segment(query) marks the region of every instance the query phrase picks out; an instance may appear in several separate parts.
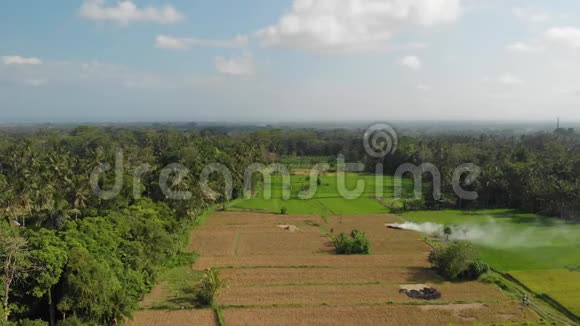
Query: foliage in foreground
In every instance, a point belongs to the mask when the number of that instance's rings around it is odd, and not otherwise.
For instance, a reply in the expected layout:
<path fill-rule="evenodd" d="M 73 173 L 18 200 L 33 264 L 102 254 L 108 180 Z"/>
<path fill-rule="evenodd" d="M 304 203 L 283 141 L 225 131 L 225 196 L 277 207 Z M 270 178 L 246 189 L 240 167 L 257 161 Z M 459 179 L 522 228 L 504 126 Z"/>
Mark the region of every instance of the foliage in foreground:
<path fill-rule="evenodd" d="M 222 288 L 225 287 L 225 281 L 222 279 L 218 270 L 209 268 L 205 272 L 199 284 L 197 295 L 197 299 L 198 303 L 204 306 L 213 306 L 216 298 Z"/>
<path fill-rule="evenodd" d="M 333 243 L 336 249 L 336 253 L 340 255 L 366 254 L 370 254 L 370 242 L 364 232 L 357 230 L 353 230 L 349 236 L 343 233 L 338 234 L 337 236 L 333 237 Z"/>
<path fill-rule="evenodd" d="M 483 274 L 487 273 L 491 269 L 488 265 L 479 259 L 479 252 L 470 242 L 453 242 L 446 246 L 441 246 L 432 250 L 428 259 L 431 264 L 441 275 L 450 280 L 472 280 L 476 279 Z"/>
<path fill-rule="evenodd" d="M 189 232 L 201 213 L 216 203 L 224 203 L 226 196 L 204 196 L 197 179 L 208 164 L 220 163 L 238 177 L 250 163 L 263 162 L 263 148 L 245 135 L 228 136 L 205 132 L 150 129 L 144 130 L 79 127 L 69 130 L 20 135 L 0 135 L 0 267 L 0 323 L 28 320 L 41 320 L 55 324 L 113 325 L 129 317 L 165 267 L 192 261 L 193 255 L 178 255 L 187 243 Z M 179 201 L 166 197 L 159 182 L 163 167 L 178 162 L 190 171 L 187 175 L 171 172 L 166 183 L 172 191 L 189 191 L 191 195 Z M 120 170 L 98 174 L 94 181 L 106 192 L 118 184 L 120 192 L 110 200 L 99 198 L 91 189 L 91 171 L 103 164 L 118 165 Z M 217 172 L 209 175 L 208 186 L 216 191 L 224 188 L 224 178 Z M 232 186 L 232 198 L 238 198 L 242 191 L 242 178 L 235 177 Z M 149 166 L 148 173 L 135 177 L 142 166 Z"/>

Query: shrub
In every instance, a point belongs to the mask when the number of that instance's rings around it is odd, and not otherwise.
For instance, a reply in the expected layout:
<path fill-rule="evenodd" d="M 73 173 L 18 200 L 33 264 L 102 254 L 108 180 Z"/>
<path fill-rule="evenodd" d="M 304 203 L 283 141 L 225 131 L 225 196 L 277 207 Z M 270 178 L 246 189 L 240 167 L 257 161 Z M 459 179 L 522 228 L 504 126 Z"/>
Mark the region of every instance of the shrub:
<path fill-rule="evenodd" d="M 397 199 L 385 198 L 377 197 L 376 199 L 380 201 L 385 207 L 389 208 L 390 211 L 394 213 L 399 213 L 403 212 L 403 203 L 402 199 Z"/>
<path fill-rule="evenodd" d="M 215 304 L 215 299 L 220 291 L 225 285 L 224 281 L 217 270 L 209 268 L 205 272 L 199 284 L 197 295 L 197 299 L 198 303 L 204 306 L 211 306 Z"/>
<path fill-rule="evenodd" d="M 353 230 L 350 235 L 350 237 L 343 233 L 339 234 L 333 238 L 333 243 L 336 249 L 336 253 L 341 255 L 364 254 L 370 254 L 370 242 L 366 236 L 364 232 L 357 230 Z"/>
<path fill-rule="evenodd" d="M 405 211 L 415 211 L 424 210 L 425 208 L 425 201 L 421 198 L 422 199 L 412 198 L 405 198 L 407 199 L 403 199 L 402 203 L 404 212 Z"/>
<path fill-rule="evenodd" d="M 190 265 L 194 264 L 198 256 L 198 254 L 194 253 L 186 253 L 182 252 L 177 254 L 168 260 L 164 265 L 167 268 L 172 268 L 182 266 Z"/>
<path fill-rule="evenodd" d="M 284 206 L 282 208 L 281 206 L 280 213 L 280 214 L 285 215 L 288 213 L 288 209 Z"/>
<path fill-rule="evenodd" d="M 473 280 L 478 278 L 482 275 L 489 272 L 491 270 L 490 266 L 486 263 L 480 260 L 478 260 L 472 263 L 471 263 L 468 269 L 464 278 Z"/>
<path fill-rule="evenodd" d="M 485 272 L 489 270 L 489 266 L 479 260 L 479 253 L 471 243 L 465 242 L 453 242 L 447 246 L 436 247 L 429 255 L 429 261 L 433 267 L 443 276 L 450 280 L 473 279 L 478 277 Z"/>

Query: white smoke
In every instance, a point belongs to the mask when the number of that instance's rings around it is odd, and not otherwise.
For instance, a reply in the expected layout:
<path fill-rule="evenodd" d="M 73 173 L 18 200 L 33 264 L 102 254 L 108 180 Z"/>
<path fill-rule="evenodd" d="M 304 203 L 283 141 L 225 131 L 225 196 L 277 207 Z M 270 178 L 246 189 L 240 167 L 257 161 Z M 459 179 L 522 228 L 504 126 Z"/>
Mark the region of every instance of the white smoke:
<path fill-rule="evenodd" d="M 536 225 L 523 228 L 507 223 L 497 223 L 494 218 L 490 217 L 486 223 L 466 223 L 458 225 L 449 225 L 451 232 L 449 236 L 449 241 L 469 241 L 483 246 L 499 248 L 520 247 L 540 247 L 552 245 L 558 242 L 574 239 L 576 233 L 562 225 L 546 227 L 540 227 Z M 399 224 L 393 224 L 392 226 L 402 229 L 416 231 L 436 237 L 443 238 L 447 237 L 444 233 L 445 225 L 430 222 L 426 223 L 418 223 L 406 222 Z"/>

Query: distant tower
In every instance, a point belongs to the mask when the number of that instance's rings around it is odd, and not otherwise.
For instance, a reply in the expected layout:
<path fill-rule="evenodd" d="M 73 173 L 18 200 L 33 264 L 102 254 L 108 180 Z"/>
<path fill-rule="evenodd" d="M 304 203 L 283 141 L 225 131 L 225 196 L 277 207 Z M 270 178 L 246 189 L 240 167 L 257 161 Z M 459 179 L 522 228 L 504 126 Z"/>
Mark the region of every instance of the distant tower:
<path fill-rule="evenodd" d="M 557 126 L 556 130 L 559 130 L 560 128 L 560 119 L 558 116 L 557 121 Z"/>

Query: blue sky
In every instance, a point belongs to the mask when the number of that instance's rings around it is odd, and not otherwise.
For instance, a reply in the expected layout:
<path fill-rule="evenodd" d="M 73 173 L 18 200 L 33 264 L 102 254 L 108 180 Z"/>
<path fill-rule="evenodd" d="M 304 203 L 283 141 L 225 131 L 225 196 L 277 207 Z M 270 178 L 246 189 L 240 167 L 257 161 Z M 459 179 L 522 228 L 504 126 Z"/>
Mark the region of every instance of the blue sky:
<path fill-rule="evenodd" d="M 487 120 L 550 120 L 558 116 L 570 120 L 580 120 L 580 2 L 573 0 L 407 0 L 258 0 L 248 1 L 124 0 L 62 0 L 56 1 L 4 0 L 0 6 L 0 122 L 143 121 L 274 121 L 419 119 L 448 120 L 482 119 Z"/>

